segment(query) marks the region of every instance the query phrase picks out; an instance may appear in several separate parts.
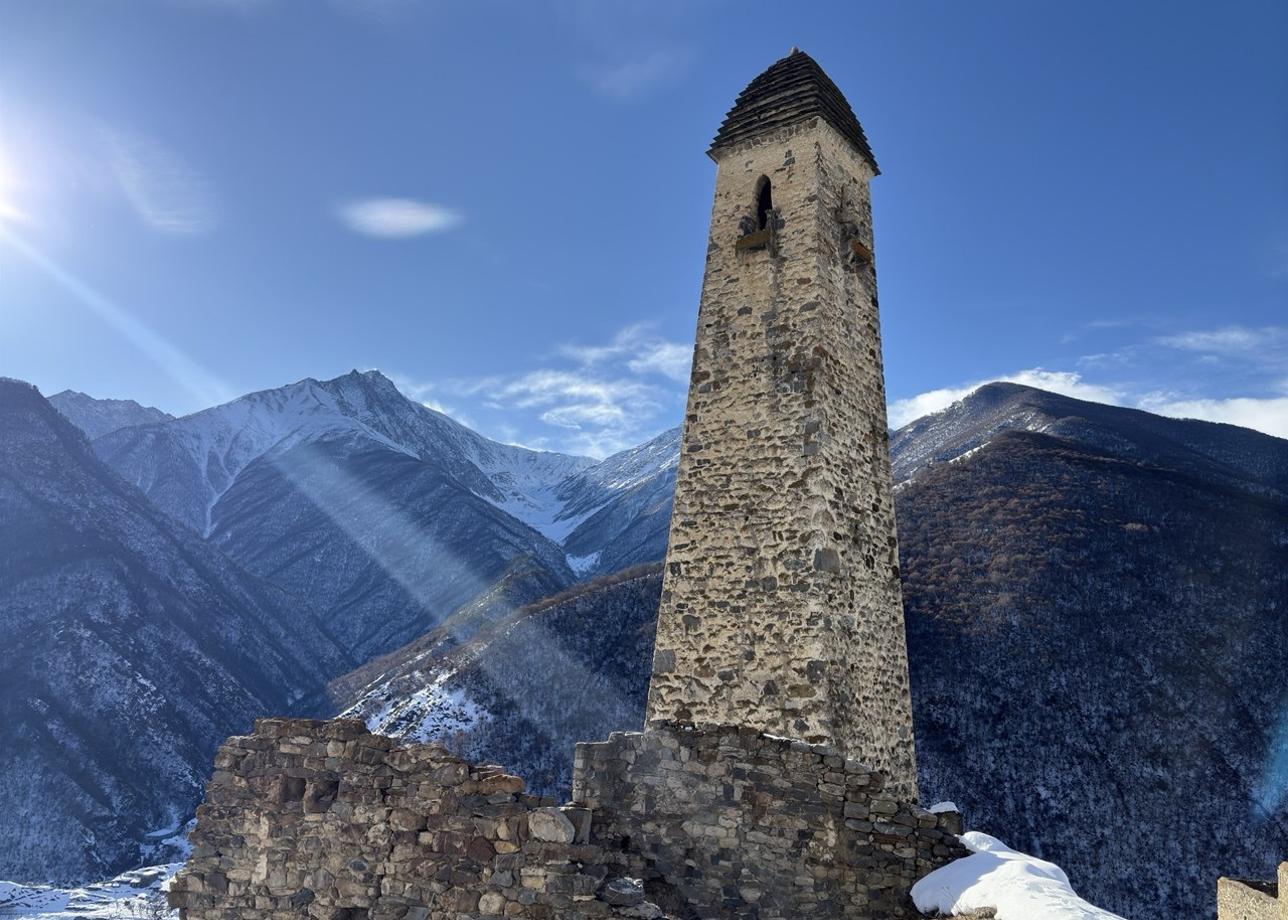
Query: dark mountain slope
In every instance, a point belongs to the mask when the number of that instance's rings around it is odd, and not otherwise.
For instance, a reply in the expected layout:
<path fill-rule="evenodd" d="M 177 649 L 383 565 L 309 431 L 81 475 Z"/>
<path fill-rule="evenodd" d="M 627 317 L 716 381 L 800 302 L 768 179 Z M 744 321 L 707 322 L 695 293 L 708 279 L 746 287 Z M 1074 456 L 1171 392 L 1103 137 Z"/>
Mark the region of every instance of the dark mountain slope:
<path fill-rule="evenodd" d="M 447 629 L 434 631 L 406 648 L 332 685 L 348 716 L 366 719 L 375 731 L 413 739 L 441 738 L 473 758 L 503 763 L 522 774 L 535 788 L 567 791 L 571 781 L 571 754 L 574 741 L 604 738 L 610 731 L 639 728 L 647 686 L 661 578 L 660 565 L 638 567 L 576 586 L 560 594 L 522 608 L 463 643 L 456 642 Z"/>
<path fill-rule="evenodd" d="M 401 646 L 495 582 L 520 557 L 544 569 L 543 583 L 556 590 L 574 580 L 560 549 L 535 531 L 468 490 L 439 467 L 403 453 L 344 436 L 333 436 L 269 453 L 248 465 L 221 499 L 210 540 L 252 572 L 309 599 L 315 615 L 334 632 L 359 662 Z"/>
<path fill-rule="evenodd" d="M 0 380 L 0 634 L 0 878 L 71 881 L 109 876 L 144 857 L 145 834 L 174 826 L 198 800 L 214 749 L 225 735 L 248 728 L 252 717 L 282 710 L 352 662 L 310 618 L 157 510 L 97 459 L 83 436 L 28 384 Z"/>
<path fill-rule="evenodd" d="M 1264 786 L 1276 743 L 1272 733 L 1288 699 L 1283 669 L 1288 643 L 1288 505 L 1173 469 L 1121 459 L 1047 436 L 1013 431 L 999 436 L 968 460 L 927 470 L 898 497 L 913 689 L 923 790 L 961 805 L 973 827 L 1000 835 L 1010 844 L 1060 863 L 1092 902 L 1130 917 L 1211 916 L 1212 881 L 1220 874 L 1265 874 L 1288 849 L 1288 803 Z"/>

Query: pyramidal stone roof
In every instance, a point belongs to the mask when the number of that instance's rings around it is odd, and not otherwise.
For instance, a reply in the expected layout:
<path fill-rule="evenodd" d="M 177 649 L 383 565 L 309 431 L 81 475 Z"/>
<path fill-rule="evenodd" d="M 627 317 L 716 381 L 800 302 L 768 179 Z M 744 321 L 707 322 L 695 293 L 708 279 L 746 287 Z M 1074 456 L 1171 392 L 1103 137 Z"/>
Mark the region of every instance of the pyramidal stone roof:
<path fill-rule="evenodd" d="M 878 173 L 877 164 L 861 125 L 843 94 L 813 58 L 794 47 L 787 56 L 777 61 L 752 81 L 740 94 L 722 124 L 708 152 L 713 158 L 716 151 L 744 140 L 811 117 L 821 117 L 849 141 Z"/>

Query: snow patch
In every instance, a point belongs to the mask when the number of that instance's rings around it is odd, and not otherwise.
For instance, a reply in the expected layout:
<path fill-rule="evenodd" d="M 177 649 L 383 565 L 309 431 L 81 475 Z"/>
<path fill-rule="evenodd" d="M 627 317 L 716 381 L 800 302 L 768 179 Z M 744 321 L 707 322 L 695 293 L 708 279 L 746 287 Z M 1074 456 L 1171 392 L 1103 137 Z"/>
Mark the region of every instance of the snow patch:
<path fill-rule="evenodd" d="M 586 574 L 592 570 L 597 565 L 602 554 L 602 551 L 597 551 L 590 554 L 582 556 L 567 556 L 566 558 L 569 566 L 577 576 L 581 576 Z"/>
<path fill-rule="evenodd" d="M 436 677 L 432 682 L 408 696 L 386 699 L 378 710 L 364 719 L 368 730 L 375 734 L 385 735 L 412 742 L 440 741 L 467 730 L 491 717 L 486 709 L 480 706 L 461 688 L 448 686 L 449 680 L 455 676 L 455 671 L 448 671 Z M 344 713 L 341 717 L 358 717 L 358 711 L 368 700 L 364 698 Z"/>
<path fill-rule="evenodd" d="M 912 895 L 916 907 L 924 914 L 958 915 L 982 908 L 996 908 L 998 920 L 1125 920 L 1119 916 L 1090 905 L 1075 894 L 1064 871 L 1055 865 L 1009 848 L 998 839 L 979 832 L 969 832 L 961 836 L 961 841 L 972 853 L 931 873 L 913 886 Z"/>

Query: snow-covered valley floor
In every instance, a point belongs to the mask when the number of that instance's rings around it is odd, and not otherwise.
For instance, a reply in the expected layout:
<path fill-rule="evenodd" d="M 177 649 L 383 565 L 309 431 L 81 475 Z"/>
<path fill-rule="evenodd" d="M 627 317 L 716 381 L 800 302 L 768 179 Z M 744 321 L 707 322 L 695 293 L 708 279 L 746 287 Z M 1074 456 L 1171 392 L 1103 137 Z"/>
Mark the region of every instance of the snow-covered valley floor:
<path fill-rule="evenodd" d="M 164 892 L 173 876 L 184 864 L 173 863 L 127 871 L 109 881 L 76 888 L 60 888 L 19 884 L 0 881 L 0 918 L 21 918 L 25 920 L 145 920 L 171 920 L 179 915 L 166 907 Z"/>

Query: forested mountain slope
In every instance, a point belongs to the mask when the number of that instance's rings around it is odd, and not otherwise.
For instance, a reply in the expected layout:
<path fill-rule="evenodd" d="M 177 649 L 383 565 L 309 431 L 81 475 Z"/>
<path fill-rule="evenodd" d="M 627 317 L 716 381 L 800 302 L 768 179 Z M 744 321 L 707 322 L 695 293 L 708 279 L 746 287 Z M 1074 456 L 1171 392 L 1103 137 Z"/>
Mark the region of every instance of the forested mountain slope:
<path fill-rule="evenodd" d="M 149 835 L 167 837 L 198 801 L 214 751 L 225 735 L 246 730 L 257 715 L 287 708 L 354 661 L 321 624 L 269 586 L 245 573 L 187 529 L 177 525 L 100 462 L 84 436 L 29 385 L 0 379 L 0 725 L 0 879 L 72 881 L 107 876 L 146 857 Z"/>

